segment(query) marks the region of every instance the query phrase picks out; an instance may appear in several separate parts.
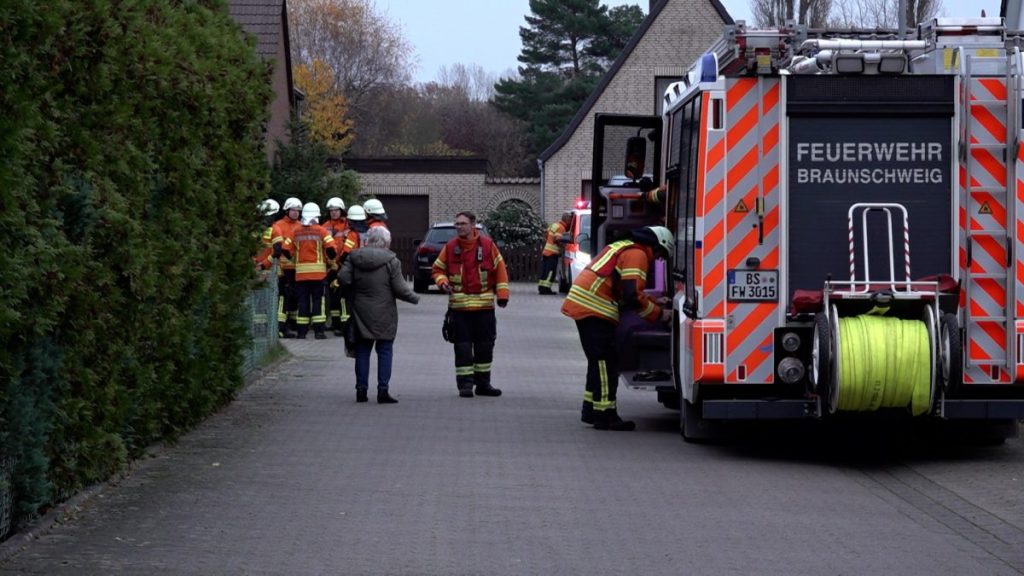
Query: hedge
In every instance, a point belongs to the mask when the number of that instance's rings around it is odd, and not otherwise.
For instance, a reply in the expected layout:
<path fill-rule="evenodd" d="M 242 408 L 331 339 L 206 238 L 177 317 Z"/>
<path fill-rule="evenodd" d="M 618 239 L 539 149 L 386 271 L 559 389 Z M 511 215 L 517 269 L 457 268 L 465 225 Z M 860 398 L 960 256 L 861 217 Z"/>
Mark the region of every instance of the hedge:
<path fill-rule="evenodd" d="M 270 92 L 270 71 L 218 0 L 7 0 L 0 5 L 0 160 L 0 242 L 5 257 L 0 272 L 0 458 L 11 465 L 16 513 L 23 518 L 117 471 L 148 444 L 177 435 L 229 400 L 241 384 L 240 361 L 247 342 L 244 303 L 252 273 L 250 259 L 259 225 L 255 207 L 267 193 L 267 173 L 262 134 Z"/>

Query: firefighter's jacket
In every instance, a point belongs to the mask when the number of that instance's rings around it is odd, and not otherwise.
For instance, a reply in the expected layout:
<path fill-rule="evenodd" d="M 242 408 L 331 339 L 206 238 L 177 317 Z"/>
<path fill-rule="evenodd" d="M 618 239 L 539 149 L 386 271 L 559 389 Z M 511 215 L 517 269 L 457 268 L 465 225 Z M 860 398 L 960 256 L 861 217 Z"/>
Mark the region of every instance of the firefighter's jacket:
<path fill-rule="evenodd" d="M 387 223 L 381 220 L 371 219 L 368 224 L 368 229 L 378 227 L 382 227 L 388 229 Z"/>
<path fill-rule="evenodd" d="M 548 226 L 544 247 L 543 248 L 542 257 L 545 257 L 559 254 L 561 250 L 558 242 L 567 229 L 564 221 L 560 220 Z"/>
<path fill-rule="evenodd" d="M 324 226 L 328 233 L 334 238 L 337 255 L 336 259 L 339 265 L 342 263 L 346 255 L 359 246 L 359 237 L 358 233 L 350 228 L 346 218 L 336 219 L 329 220 Z"/>
<path fill-rule="evenodd" d="M 312 224 L 307 226 L 300 226 L 295 232 L 292 238 L 286 241 L 286 245 L 293 254 L 296 273 L 296 281 L 312 281 L 323 280 L 326 276 L 329 258 L 326 249 L 335 247 L 335 240 L 328 231 L 318 224 Z"/>
<path fill-rule="evenodd" d="M 274 227 L 272 225 L 266 227 L 260 237 L 260 241 L 261 247 L 254 258 L 255 264 L 262 270 L 268 270 L 272 267 L 273 259 L 273 247 Z"/>
<path fill-rule="evenodd" d="M 495 298 L 507 300 L 509 296 L 508 276 L 504 260 L 497 247 L 492 240 L 474 231 L 471 238 L 464 240 L 458 237 L 449 241 L 441 251 L 432 268 L 432 277 L 436 285 L 442 288 L 449 283 L 453 290 L 449 297 L 449 305 L 450 309 L 467 311 L 478 310 L 489 310 L 494 308 Z"/>
<path fill-rule="evenodd" d="M 661 308 L 644 293 L 649 265 L 653 260 L 653 249 L 628 240 L 622 240 L 605 247 L 579 275 L 570 289 L 562 306 L 562 313 L 575 320 L 591 317 L 597 317 L 618 324 L 620 309 L 635 309 L 640 316 L 649 321 L 656 321 L 662 313 Z"/>
<path fill-rule="evenodd" d="M 297 229 L 302 228 L 302 223 L 298 220 L 293 220 L 285 216 L 274 223 L 272 230 L 272 245 L 281 244 L 283 249 L 291 251 L 294 249 L 290 247 L 293 240 L 294 234 Z M 282 255 L 280 259 L 280 268 L 283 270 L 291 270 L 295 269 L 295 255 L 293 252 L 290 258 Z"/>

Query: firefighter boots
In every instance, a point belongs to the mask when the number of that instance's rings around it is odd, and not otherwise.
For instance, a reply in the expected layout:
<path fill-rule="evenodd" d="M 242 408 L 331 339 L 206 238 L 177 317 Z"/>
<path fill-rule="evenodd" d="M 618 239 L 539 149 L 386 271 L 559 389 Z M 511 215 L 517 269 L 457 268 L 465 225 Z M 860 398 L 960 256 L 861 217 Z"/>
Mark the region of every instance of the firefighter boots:
<path fill-rule="evenodd" d="M 315 339 L 320 340 L 326 339 L 325 328 L 323 324 L 315 324 L 314 327 L 314 335 Z"/>
<path fill-rule="evenodd" d="M 594 412 L 594 428 L 599 430 L 622 431 L 631 431 L 635 429 L 635 422 L 622 420 L 614 410 Z"/>
<path fill-rule="evenodd" d="M 308 331 L 308 325 L 304 325 L 299 327 L 297 332 L 295 338 L 300 339 L 306 339 Z"/>
<path fill-rule="evenodd" d="M 470 385 L 470 387 L 459 386 L 459 396 L 465 398 L 470 398 L 474 397 L 473 389 Z"/>
<path fill-rule="evenodd" d="M 475 391 L 476 396 L 485 396 L 494 397 L 501 396 L 502 392 L 500 389 L 492 387 L 489 383 L 476 384 Z"/>
<path fill-rule="evenodd" d="M 588 424 L 595 424 L 594 415 L 593 404 L 588 402 L 584 401 L 582 405 L 581 416 L 581 422 Z"/>

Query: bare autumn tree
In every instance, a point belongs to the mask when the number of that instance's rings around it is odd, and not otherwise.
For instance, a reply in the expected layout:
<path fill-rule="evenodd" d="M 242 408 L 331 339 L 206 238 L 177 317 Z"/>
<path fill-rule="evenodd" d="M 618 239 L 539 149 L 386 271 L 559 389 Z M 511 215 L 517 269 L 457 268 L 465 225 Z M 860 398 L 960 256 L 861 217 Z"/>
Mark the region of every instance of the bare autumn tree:
<path fill-rule="evenodd" d="M 472 101 L 488 101 L 494 96 L 494 85 L 498 79 L 496 75 L 488 73 L 484 68 L 476 64 L 465 64 L 457 63 L 450 66 L 442 66 L 438 74 L 437 85 L 456 88 L 466 95 Z"/>
<path fill-rule="evenodd" d="M 346 98 L 358 129 L 370 112 L 370 102 L 373 92 L 381 87 L 407 84 L 411 77 L 411 69 L 414 62 L 413 52 L 400 27 L 377 10 L 371 0 L 290 0 L 288 4 L 292 58 L 295 64 L 309 64 L 315 60 L 323 61 L 333 70 L 336 86 Z"/>
<path fill-rule="evenodd" d="M 775 27 L 783 25 L 788 21 L 794 21 L 799 24 L 803 24 L 813 28 L 823 28 L 828 22 L 828 17 L 833 5 L 833 0 L 750 0 L 750 6 L 755 25 L 759 27 Z M 841 0 L 840 4 L 845 0 Z"/>
<path fill-rule="evenodd" d="M 899 24 L 899 0 L 845 0 L 835 5 L 829 24 L 836 27 L 851 28 L 873 28 L 896 29 Z M 912 27 L 937 15 L 942 7 L 941 0 L 906 0 L 906 26 Z"/>

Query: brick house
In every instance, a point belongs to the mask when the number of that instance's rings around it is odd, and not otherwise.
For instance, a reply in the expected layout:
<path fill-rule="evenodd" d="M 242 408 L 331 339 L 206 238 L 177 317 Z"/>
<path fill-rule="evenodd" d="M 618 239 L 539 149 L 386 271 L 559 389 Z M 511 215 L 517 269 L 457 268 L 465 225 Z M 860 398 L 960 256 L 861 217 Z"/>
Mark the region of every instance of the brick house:
<path fill-rule="evenodd" d="M 255 36 L 257 41 L 256 49 L 259 56 L 266 61 L 273 62 L 272 87 L 275 94 L 269 108 L 270 113 L 265 132 L 266 142 L 266 151 L 268 163 L 272 163 L 278 142 L 289 142 L 288 123 L 298 97 L 293 85 L 286 0 L 229 0 L 228 4 L 230 17 L 247 32 Z"/>
<path fill-rule="evenodd" d="M 482 218 L 505 201 L 518 201 L 528 204 L 536 211 L 540 208 L 539 178 L 491 178 L 487 176 L 487 159 L 474 157 L 409 157 L 345 158 L 344 167 L 359 173 L 362 186 L 361 197 L 373 196 L 381 200 L 389 216 L 389 224 L 392 234 L 392 248 L 402 259 L 403 264 L 411 261 L 414 241 L 422 239 L 427 228 L 435 222 L 452 221 L 457 212 L 468 209 Z"/>
<path fill-rule="evenodd" d="M 569 207 L 576 198 L 590 198 L 593 137 L 593 115 L 599 112 L 646 115 L 659 114 L 665 88 L 685 74 L 690 65 L 720 36 L 725 25 L 734 22 L 719 0 L 651 0 L 649 14 L 594 91 L 583 104 L 559 138 L 537 157 L 541 166 L 540 204 L 543 218 L 548 221 Z"/>

